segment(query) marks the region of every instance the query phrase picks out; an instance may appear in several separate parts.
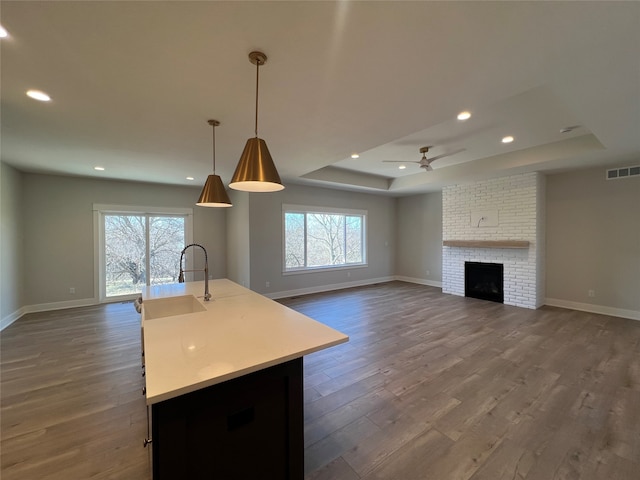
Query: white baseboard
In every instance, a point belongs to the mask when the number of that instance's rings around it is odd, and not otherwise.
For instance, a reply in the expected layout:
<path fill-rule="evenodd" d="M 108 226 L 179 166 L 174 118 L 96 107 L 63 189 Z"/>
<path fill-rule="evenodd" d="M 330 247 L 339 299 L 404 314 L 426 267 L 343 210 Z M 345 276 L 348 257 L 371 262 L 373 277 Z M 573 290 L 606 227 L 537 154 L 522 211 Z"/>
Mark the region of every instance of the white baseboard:
<path fill-rule="evenodd" d="M 79 307 L 86 306 L 95 305 L 99 303 L 97 299 L 93 298 L 87 298 L 83 299 L 69 301 L 55 302 L 41 304 L 31 305 L 24 307 L 26 309 L 25 313 L 33 313 L 38 312 L 58 310 Z"/>
<path fill-rule="evenodd" d="M 97 299 L 91 298 L 85 298 L 87 299 L 82 299 L 70 301 L 55 302 L 24 306 L 17 311 L 1 320 L 0 325 L 0 331 L 7 327 L 27 313 L 31 313 L 58 310 L 86 306 L 95 305 L 99 303 Z"/>
<path fill-rule="evenodd" d="M 442 288 L 442 282 L 434 281 L 424 279 L 402 276 L 395 276 L 395 279 L 401 281 L 418 284 L 435 287 Z"/>
<path fill-rule="evenodd" d="M 545 298 L 545 305 L 564 308 L 581 311 L 625 318 L 636 320 L 640 320 L 640 311 L 630 310 L 604 306 L 557 299 L 549 298 Z"/>
<path fill-rule="evenodd" d="M 294 296 L 311 294 L 387 282 L 395 280 L 442 288 L 441 282 L 402 276 L 389 276 L 379 278 L 313 287 L 263 294 L 267 297 L 273 299 L 285 298 Z M 48 303 L 24 306 L 0 320 L 0 332 L 28 313 L 57 310 L 98 304 L 99 300 L 92 298 L 78 300 Z M 640 311 L 623 309 L 550 298 L 545 298 L 545 305 L 557 307 L 636 320 L 640 320 Z"/>
<path fill-rule="evenodd" d="M 387 282 L 397 279 L 393 276 L 388 277 L 384 277 L 359 281 L 346 282 L 342 283 L 318 286 L 278 292 L 270 293 L 260 293 L 263 295 L 271 299 L 277 299 L 323 292 L 338 290 L 355 287 Z"/>
<path fill-rule="evenodd" d="M 16 311 L 0 320 L 0 331 L 4 330 L 7 327 L 13 323 L 21 317 L 26 313 L 25 308 L 24 306 Z"/>

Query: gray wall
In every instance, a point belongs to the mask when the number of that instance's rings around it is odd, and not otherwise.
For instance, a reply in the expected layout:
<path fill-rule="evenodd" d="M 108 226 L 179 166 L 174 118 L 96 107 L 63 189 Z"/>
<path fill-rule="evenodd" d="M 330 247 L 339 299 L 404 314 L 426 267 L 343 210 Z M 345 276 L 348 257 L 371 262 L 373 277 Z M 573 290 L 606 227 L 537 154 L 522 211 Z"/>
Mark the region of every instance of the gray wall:
<path fill-rule="evenodd" d="M 397 204 L 396 275 L 409 278 L 429 284 L 440 285 L 442 280 L 442 192 L 431 193 L 399 198 Z"/>
<path fill-rule="evenodd" d="M 17 318 L 18 312 L 24 304 L 23 293 L 24 272 L 23 261 L 23 246 L 24 216 L 22 212 L 22 201 L 23 175 L 12 167 L 4 163 L 0 163 L 0 220 L 1 224 L 0 233 L 0 320 Z"/>
<path fill-rule="evenodd" d="M 537 287 L 546 292 L 546 298 L 563 302 L 593 305 L 640 312 L 640 215 L 637 210 L 640 203 L 640 177 L 611 181 L 605 180 L 605 168 L 590 169 L 546 176 L 540 183 L 546 195 L 541 196 L 539 207 L 546 210 L 539 218 L 545 221 L 537 226 L 538 232 L 547 239 L 541 251 L 539 267 L 545 271 L 545 282 Z M 441 282 L 442 207 L 441 192 L 400 198 L 397 204 L 397 230 L 396 275 L 419 280 Z M 588 297 L 588 290 L 595 290 L 595 297 Z M 426 270 L 430 271 L 430 277 L 425 276 Z"/>
<path fill-rule="evenodd" d="M 141 206 L 176 207 L 193 207 L 193 240 L 204 245 L 209 252 L 210 274 L 215 278 L 226 277 L 226 238 L 225 215 L 223 210 L 194 206 L 199 194 L 199 188 L 162 185 L 33 174 L 23 174 L 24 192 L 23 212 L 27 220 L 24 224 L 25 270 L 29 274 L 24 277 L 24 304 L 29 305 L 97 298 L 98 294 L 94 290 L 94 260 L 93 203 Z M 69 287 L 76 287 L 75 296 L 69 293 Z"/>
<path fill-rule="evenodd" d="M 2 162 L 0 172 L 1 198 L 0 317 L 5 322 L 26 306 L 94 298 L 93 203 L 151 206 L 192 207 L 194 212 L 194 240 L 203 243 L 210 253 L 212 277 L 228 277 L 261 293 L 269 294 L 367 281 L 396 275 L 435 284 L 442 279 L 442 193 L 431 193 L 396 199 L 366 194 L 290 185 L 284 191 L 267 195 L 232 192 L 233 209 L 209 209 L 194 206 L 200 188 L 160 185 L 22 173 Z M 602 167 L 546 176 L 546 298 L 640 312 L 640 179 L 605 181 Z M 369 267 L 344 270 L 293 275 L 282 275 L 282 249 L 281 208 L 283 203 L 369 210 L 368 241 Z M 69 294 L 69 285 L 77 288 L 74 297 Z M 588 290 L 595 290 L 595 297 L 588 297 Z"/>
<path fill-rule="evenodd" d="M 225 209 L 226 213 L 227 243 L 227 278 L 250 289 L 250 248 L 249 193 L 230 190 L 228 191 L 233 207 Z"/>
<path fill-rule="evenodd" d="M 591 169 L 547 176 L 547 263 L 547 298 L 640 311 L 640 193 L 640 177 L 606 181 L 604 168 Z M 595 290 L 595 297 L 588 297 L 588 290 Z"/>
<path fill-rule="evenodd" d="M 304 186 L 289 185 L 282 191 L 269 194 L 250 193 L 250 256 L 251 290 L 266 294 L 298 290 L 351 282 L 364 282 L 368 280 L 393 276 L 395 269 L 394 261 L 395 243 L 395 211 L 396 199 L 374 195 Z M 282 204 L 288 204 L 358 209 L 368 211 L 367 224 L 368 267 L 363 268 L 354 267 L 347 270 L 319 271 L 311 273 L 283 275 L 282 256 Z M 270 282 L 270 287 L 266 287 L 266 282 Z"/>
<path fill-rule="evenodd" d="M 536 177 L 536 189 L 537 193 L 536 198 L 536 238 L 535 240 L 537 252 L 536 257 L 536 308 L 540 307 L 544 304 L 546 297 L 546 234 L 547 230 L 546 209 L 546 198 L 547 194 L 546 189 L 547 177 L 541 174 Z"/>

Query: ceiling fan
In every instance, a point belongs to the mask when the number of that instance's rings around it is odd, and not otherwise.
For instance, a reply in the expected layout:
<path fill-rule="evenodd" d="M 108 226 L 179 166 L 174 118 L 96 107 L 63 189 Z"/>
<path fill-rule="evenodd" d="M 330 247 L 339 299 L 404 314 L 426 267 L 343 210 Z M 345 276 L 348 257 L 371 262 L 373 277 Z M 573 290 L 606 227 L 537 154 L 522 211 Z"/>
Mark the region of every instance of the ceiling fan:
<path fill-rule="evenodd" d="M 443 154 L 427 159 L 426 154 L 432 146 L 427 146 L 419 148 L 420 153 L 422 153 L 422 157 L 420 161 L 411 161 L 389 160 L 383 160 L 383 162 L 392 163 L 415 163 L 419 165 L 419 167 L 425 169 L 425 171 L 432 171 L 431 163 L 436 160 L 459 153 L 466 150 L 463 148 L 458 150 Z"/>

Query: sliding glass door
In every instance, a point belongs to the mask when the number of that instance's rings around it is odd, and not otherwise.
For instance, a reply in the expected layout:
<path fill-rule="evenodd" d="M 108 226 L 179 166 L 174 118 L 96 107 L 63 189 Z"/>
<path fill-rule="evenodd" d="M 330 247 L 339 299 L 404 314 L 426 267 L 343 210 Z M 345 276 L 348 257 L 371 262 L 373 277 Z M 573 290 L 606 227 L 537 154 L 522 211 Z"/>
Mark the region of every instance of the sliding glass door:
<path fill-rule="evenodd" d="M 178 281 L 180 252 L 190 240 L 190 214 L 171 214 L 120 212 L 99 211 L 101 241 L 99 246 L 100 262 L 100 300 L 112 300 L 117 297 L 132 298 L 139 294 L 144 286 L 174 283 Z"/>

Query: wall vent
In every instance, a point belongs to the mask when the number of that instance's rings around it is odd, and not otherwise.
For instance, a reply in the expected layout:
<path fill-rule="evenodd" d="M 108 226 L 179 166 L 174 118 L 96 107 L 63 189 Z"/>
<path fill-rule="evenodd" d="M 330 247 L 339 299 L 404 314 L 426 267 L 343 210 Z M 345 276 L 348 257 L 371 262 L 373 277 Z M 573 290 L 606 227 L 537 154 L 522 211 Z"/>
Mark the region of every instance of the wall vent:
<path fill-rule="evenodd" d="M 606 179 L 609 180 L 627 178 L 635 176 L 640 176 L 640 166 L 631 166 L 629 167 L 625 167 L 613 169 L 608 169 L 606 172 Z"/>

